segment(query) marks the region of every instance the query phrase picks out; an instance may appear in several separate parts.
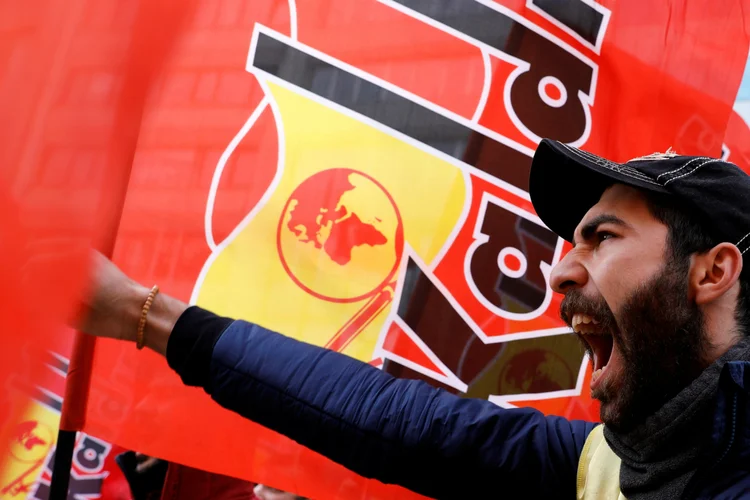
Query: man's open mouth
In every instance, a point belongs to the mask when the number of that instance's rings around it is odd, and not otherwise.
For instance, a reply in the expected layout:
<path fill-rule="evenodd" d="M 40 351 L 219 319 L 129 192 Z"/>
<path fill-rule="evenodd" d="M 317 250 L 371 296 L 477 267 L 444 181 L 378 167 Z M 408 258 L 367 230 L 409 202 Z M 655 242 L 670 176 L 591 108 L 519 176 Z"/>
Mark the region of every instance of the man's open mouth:
<path fill-rule="evenodd" d="M 612 334 L 601 326 L 601 322 L 589 315 L 580 313 L 575 313 L 572 318 L 571 325 L 573 329 L 582 339 L 588 347 L 593 359 L 592 389 L 594 388 L 610 366 L 615 349 L 614 340 Z"/>

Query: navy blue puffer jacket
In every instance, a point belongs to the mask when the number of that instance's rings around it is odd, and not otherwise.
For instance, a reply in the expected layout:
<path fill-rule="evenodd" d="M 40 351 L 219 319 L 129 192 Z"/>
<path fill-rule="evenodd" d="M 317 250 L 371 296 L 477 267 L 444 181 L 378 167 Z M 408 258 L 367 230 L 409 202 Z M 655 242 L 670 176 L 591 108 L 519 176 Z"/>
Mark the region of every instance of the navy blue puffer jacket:
<path fill-rule="evenodd" d="M 170 338 L 166 359 L 188 385 L 201 386 L 222 406 L 289 437 L 364 476 L 399 485 L 428 496 L 442 498 L 575 498 L 577 466 L 586 438 L 597 424 L 544 415 L 534 409 L 505 409 L 485 400 L 460 398 L 420 381 L 397 379 L 373 367 L 346 356 L 274 333 L 254 324 L 215 316 L 194 306 L 183 313 Z M 750 363 L 734 362 L 725 366 L 715 417 L 713 444 L 724 455 L 697 471 L 691 488 L 693 498 L 750 498 Z"/>

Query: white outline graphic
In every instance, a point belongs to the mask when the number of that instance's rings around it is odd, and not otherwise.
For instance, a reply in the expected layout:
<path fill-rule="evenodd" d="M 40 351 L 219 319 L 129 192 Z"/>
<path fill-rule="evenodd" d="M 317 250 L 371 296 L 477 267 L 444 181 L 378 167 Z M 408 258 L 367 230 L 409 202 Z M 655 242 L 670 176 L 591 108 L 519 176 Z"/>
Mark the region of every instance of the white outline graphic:
<path fill-rule="evenodd" d="M 568 326 L 538 330 L 510 333 L 494 336 L 487 336 L 451 293 L 426 264 L 406 242 L 399 268 L 399 275 L 390 312 L 385 322 L 385 327 L 377 344 L 378 348 L 382 348 L 382 341 L 388 325 L 398 317 L 398 311 L 402 294 L 407 263 L 409 258 L 414 261 L 424 274 L 441 293 L 451 305 L 454 310 L 464 321 L 469 328 L 486 344 L 499 343 L 507 341 L 567 334 L 573 333 Z"/>
<path fill-rule="evenodd" d="M 507 349 L 508 343 L 503 341 L 502 343 L 498 343 L 500 346 L 497 352 L 490 362 L 487 362 L 484 368 L 478 373 L 474 377 L 469 383 L 472 383 L 476 380 L 481 380 L 489 371 L 493 369 L 497 360 L 501 358 Z M 465 344 L 457 365 L 457 372 L 459 376 L 463 373 L 468 354 L 471 350 L 472 345 L 476 342 L 481 342 L 481 339 L 475 336 L 469 339 Z"/>
<path fill-rule="evenodd" d="M 226 164 L 238 145 L 242 141 L 252 128 L 266 108 L 269 103 L 268 95 L 264 92 L 264 96 L 253 111 L 248 119 L 237 134 L 232 139 L 222 154 L 218 162 L 212 178 L 208 196 L 204 218 L 204 230 L 207 244 L 213 253 L 216 249 L 217 245 L 214 238 L 212 221 L 216 195 L 222 174 Z M 298 36 L 298 29 L 296 0 L 288 0 L 288 4 L 290 25 L 290 37 L 296 40 Z"/>
<path fill-rule="evenodd" d="M 38 391 L 57 403 L 61 409 L 63 402 L 63 397 L 41 386 L 37 385 L 35 387 Z M 49 410 L 57 414 L 61 414 L 61 410 L 53 407 L 46 403 L 34 397 L 30 398 Z"/>
<path fill-rule="evenodd" d="M 562 107 L 566 104 L 568 95 L 567 94 L 567 90 L 563 84 L 558 78 L 551 76 L 544 76 L 539 82 L 537 90 L 540 98 L 544 103 L 551 107 L 556 108 Z M 546 90 L 546 85 L 551 85 L 557 89 L 561 97 L 555 98 L 550 97 Z"/>
<path fill-rule="evenodd" d="M 80 470 L 90 474 L 101 472 L 103 470 L 106 460 L 110 453 L 113 446 L 112 444 L 94 437 L 85 433 L 81 433 L 82 435 L 74 449 L 73 458 L 73 462 Z M 94 444 L 101 445 L 104 449 L 101 454 L 96 454 L 95 458 L 98 457 L 99 459 L 97 467 L 93 468 L 86 467 L 78 460 L 78 455 L 82 450 L 86 459 L 84 450 L 89 449 L 94 450 L 91 448 L 83 446 L 87 439 L 94 442 Z"/>
<path fill-rule="evenodd" d="M 297 13 L 296 0 L 288 0 L 288 4 L 290 24 L 290 37 L 295 40 L 298 39 L 298 30 Z"/>
<path fill-rule="evenodd" d="M 499 406 L 506 408 L 519 408 L 514 403 L 518 402 L 553 399 L 564 397 L 573 397 L 580 396 L 582 392 L 589 361 L 588 353 L 584 355 L 579 371 L 575 388 L 563 390 L 540 393 L 528 393 L 508 395 L 493 395 L 487 399 Z"/>
<path fill-rule="evenodd" d="M 470 266 L 475 251 L 489 240 L 489 236 L 481 233 L 481 227 L 485 219 L 487 204 L 491 202 L 542 227 L 546 227 L 539 218 L 485 191 L 483 194 L 473 233 L 474 242 L 468 248 L 464 261 L 464 276 L 467 284 L 478 301 L 487 309 L 498 316 L 508 319 L 520 321 L 527 321 L 537 318 L 546 312 L 552 299 L 552 290 L 549 285 L 550 276 L 552 268 L 559 262 L 564 244 L 562 239 L 558 237 L 551 263 L 541 262 L 540 268 L 546 282 L 546 292 L 544 300 L 540 307 L 529 313 L 512 313 L 499 308 L 486 299 L 476 285 L 472 276 Z M 570 331 L 566 326 L 565 330 Z"/>
<path fill-rule="evenodd" d="M 486 105 L 491 88 L 492 80 L 492 67 L 489 53 L 483 49 L 481 51 L 482 55 L 484 72 L 484 76 L 482 90 L 477 106 L 471 120 L 472 123 L 477 124 L 483 113 Z"/>
<path fill-rule="evenodd" d="M 460 380 L 434 353 L 421 339 L 400 317 L 396 316 L 393 320 L 393 323 L 398 325 L 402 330 L 419 348 L 439 369 L 440 367 L 442 373 L 430 370 L 418 364 L 384 349 L 379 343 L 374 350 L 374 356 L 395 361 L 415 371 L 456 389 L 464 393 L 468 391 L 468 385 Z"/>
<path fill-rule="evenodd" d="M 70 364 L 70 360 L 62 355 L 53 351 L 48 351 L 49 355 L 50 354 L 58 360 L 62 362 L 63 364 L 68 365 Z"/>
<path fill-rule="evenodd" d="M 232 139 L 222 154 L 213 175 L 209 191 L 204 218 L 204 225 L 206 241 L 209 247 L 212 251 L 216 250 L 217 245 L 214 238 L 212 221 L 216 195 L 218 190 L 220 180 L 227 162 L 228 162 L 236 148 L 249 132 L 266 108 L 269 102 L 268 96 L 264 96 L 253 111 L 248 119 L 237 134 Z"/>
<path fill-rule="evenodd" d="M 537 14 L 546 19 L 551 23 L 574 38 L 585 46 L 594 51 L 597 55 L 600 54 L 601 48 L 608 26 L 611 14 L 610 10 L 592 0 L 577 0 L 591 7 L 598 12 L 603 15 L 603 19 L 594 45 L 593 45 L 572 29 L 534 4 L 533 0 L 526 0 L 526 7 Z"/>
<path fill-rule="evenodd" d="M 258 37 L 261 33 L 340 69 L 379 86 L 424 107 L 461 125 L 484 135 L 531 158 L 533 154 L 533 150 L 481 125 L 473 123 L 468 119 L 388 82 L 314 49 L 260 24 L 256 24 L 246 68 L 250 72 L 265 79 L 336 111 L 358 120 L 432 155 L 444 160 L 476 177 L 489 182 L 525 200 L 530 201 L 529 193 L 458 159 L 376 121 L 322 97 L 254 67 L 254 56 Z"/>
<path fill-rule="evenodd" d="M 101 472 L 93 474 L 80 474 L 72 468 L 70 472 L 71 480 L 71 486 L 73 482 L 80 482 L 96 480 L 100 480 L 102 481 L 110 475 L 109 471 Z M 41 479 L 43 473 L 40 473 L 40 477 L 38 485 L 35 490 L 31 492 L 29 499 L 39 499 L 37 495 L 43 484 L 48 490 L 52 484 L 49 480 Z M 74 493 L 75 500 L 101 498 L 101 492 L 97 493 L 90 493 L 86 494 L 82 493 Z M 50 466 L 50 462 L 54 454 L 50 453 L 45 463 L 45 467 L 44 472 L 48 472 L 51 477 L 52 469 Z M 68 495 L 74 492 L 69 491 Z"/>
<path fill-rule="evenodd" d="M 52 371 L 52 373 L 61 377 L 64 379 L 69 375 L 57 367 L 52 365 L 48 363 L 44 363 L 44 365 Z M 54 353 L 50 351 L 50 354 L 55 355 Z"/>
<path fill-rule="evenodd" d="M 424 343 L 414 331 L 403 322 L 398 313 L 404 285 L 408 259 L 412 259 L 423 273 L 442 294 L 479 340 L 486 344 L 505 344 L 509 341 L 516 340 L 568 334 L 572 333 L 571 328 L 565 327 L 507 334 L 496 336 L 488 337 L 454 298 L 447 289 L 434 275 L 424 262 L 406 242 L 399 268 L 399 275 L 390 310 L 375 346 L 373 358 L 389 359 L 405 366 L 417 372 L 441 382 L 465 393 L 469 386 L 445 366 L 442 362 Z M 445 373 L 437 373 L 418 364 L 394 354 L 383 347 L 384 342 L 391 324 L 397 324 L 434 364 L 440 368 Z M 573 390 L 527 395 L 499 396 L 493 396 L 489 398 L 517 398 L 521 400 L 521 396 L 526 396 L 526 399 L 541 399 L 569 395 Z M 579 374 L 576 390 L 580 391 L 582 385 L 583 375 Z M 581 373 L 585 373 L 586 362 L 588 358 L 584 357 L 583 369 Z"/>
<path fill-rule="evenodd" d="M 720 159 L 724 161 L 729 161 L 729 158 L 731 154 L 731 150 L 726 143 L 722 143 L 722 153 Z"/>
<path fill-rule="evenodd" d="M 527 272 L 528 263 L 525 255 L 518 249 L 514 247 L 506 247 L 499 252 L 497 259 L 498 269 L 505 275 L 511 278 L 520 278 Z M 504 259 L 509 255 L 512 256 L 519 260 L 521 266 L 516 270 L 510 269 Z"/>
<path fill-rule="evenodd" d="M 510 74 L 505 83 L 503 94 L 503 102 L 511 122 L 529 139 L 538 144 L 543 139 L 526 127 L 516 114 L 510 98 L 510 91 L 515 81 L 520 75 L 529 71 L 531 66 L 527 61 L 512 56 L 496 48 L 401 4 L 392 0 L 377 0 L 377 1 L 464 41 L 481 49 L 486 50 L 502 60 L 517 66 Z M 592 125 L 591 108 L 594 104 L 599 68 L 595 62 L 575 48 L 529 21 L 515 11 L 489 0 L 472 0 L 500 13 L 520 24 L 556 45 L 575 57 L 592 69 L 591 83 L 587 92 L 582 90 L 578 92 L 578 98 L 582 105 L 586 121 L 583 132 L 579 138 L 569 144 L 575 147 L 579 147 L 586 143 L 590 135 Z"/>
<path fill-rule="evenodd" d="M 190 304 L 196 304 L 198 296 L 204 280 L 211 266 L 220 253 L 234 240 L 264 206 L 275 191 L 281 179 L 283 172 L 285 157 L 285 140 L 283 124 L 280 111 L 266 83 L 259 78 L 258 82 L 264 94 L 264 100 L 267 100 L 273 113 L 278 139 L 278 148 L 276 172 L 271 182 L 259 200 L 249 213 L 245 216 L 228 236 L 219 244 L 215 246 L 203 266 L 196 280 L 190 299 Z"/>
<path fill-rule="evenodd" d="M 446 238 L 445 242 L 433 258 L 429 266 L 429 270 L 433 272 L 442 260 L 447 252 L 449 251 L 458 235 L 461 231 L 468 217 L 471 208 L 471 204 L 473 197 L 473 185 L 469 173 L 464 169 L 460 170 L 463 178 L 465 189 L 465 194 L 463 206 L 458 218 L 453 228 Z"/>

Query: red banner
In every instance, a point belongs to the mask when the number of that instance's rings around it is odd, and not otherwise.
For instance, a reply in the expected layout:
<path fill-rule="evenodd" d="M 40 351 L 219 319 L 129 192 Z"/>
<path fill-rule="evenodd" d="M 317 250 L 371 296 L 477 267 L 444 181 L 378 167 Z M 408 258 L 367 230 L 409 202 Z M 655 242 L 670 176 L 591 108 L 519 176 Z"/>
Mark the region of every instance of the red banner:
<path fill-rule="evenodd" d="M 73 335 L 62 325 L 73 317 L 76 303 L 85 290 L 91 245 L 106 250 L 114 241 L 146 99 L 159 66 L 181 26 L 181 14 L 190 15 L 190 2 L 169 0 L 142 2 L 90 2 L 86 0 L 0 0 L 0 144 L 0 266 L 4 284 L 0 293 L 0 314 L 4 318 L 0 354 L 0 447 L 0 498 L 48 498 L 49 465 L 53 459 Z M 104 440 L 80 434 L 74 451 L 89 458 L 75 458 L 70 495 L 95 497 L 109 490 L 110 498 L 128 498 L 127 486 L 114 461 L 115 448 Z M 78 391 L 79 398 L 69 416 L 80 417 L 85 413 L 86 391 Z M 71 367 L 71 377 L 87 373 L 85 367 Z M 105 489 L 104 477 L 111 477 Z M 93 346 L 91 338 L 82 341 Z"/>
<path fill-rule="evenodd" d="M 552 137 L 619 161 L 672 147 L 683 154 L 721 155 L 724 141 L 733 156 L 743 148 L 723 139 L 748 51 L 747 18 L 740 0 L 659 3 L 575 0 L 570 2 L 477 0 L 420 2 L 407 0 L 203 1 L 183 28 L 148 93 L 114 252 L 115 261 L 134 278 L 219 313 L 252 321 L 292 336 L 344 352 L 399 376 L 426 380 L 457 394 L 488 399 L 502 406 L 528 406 L 573 418 L 597 419 L 597 405 L 588 398 L 588 364 L 577 342 L 557 317 L 559 299 L 548 289 L 549 272 L 567 247 L 537 219 L 527 193 L 531 154 L 540 137 Z M 113 341 L 97 342 L 85 431 L 133 449 L 203 469 L 241 477 L 316 498 L 410 498 L 404 490 L 363 479 L 308 450 L 219 408 L 201 391 L 185 388 L 158 356 Z M 57 78 L 68 83 L 71 97 L 58 101 L 61 110 L 93 109 L 114 96 L 98 66 L 106 62 L 83 60 Z M 113 9 L 86 4 L 88 22 L 75 33 L 82 38 L 120 26 Z M 75 101 L 76 91 L 101 87 L 101 102 Z"/>
<path fill-rule="evenodd" d="M 722 147 L 722 158 L 734 163 L 745 171 L 750 173 L 750 129 L 742 117 L 737 112 L 732 111 L 729 120 Z"/>
<path fill-rule="evenodd" d="M 3 450 L 3 467 L 0 471 L 0 498 L 7 500 L 47 500 L 50 496 L 51 471 L 56 458 L 56 443 L 66 378 L 70 365 L 69 359 L 57 353 L 49 352 L 36 362 L 45 369 L 36 378 L 38 385 L 32 386 L 29 394 L 15 386 L 7 393 L 14 396 L 14 405 L 7 414 L 10 418 L 3 430 L 7 437 L 8 447 Z M 114 457 L 126 450 L 93 436 L 79 433 L 74 447 L 69 491 L 71 498 L 102 498 L 108 500 L 131 500 L 131 490 Z M 59 339 L 65 339 L 69 345 L 73 336 L 60 332 Z M 23 379 L 17 374 L 9 380 L 13 384 Z"/>

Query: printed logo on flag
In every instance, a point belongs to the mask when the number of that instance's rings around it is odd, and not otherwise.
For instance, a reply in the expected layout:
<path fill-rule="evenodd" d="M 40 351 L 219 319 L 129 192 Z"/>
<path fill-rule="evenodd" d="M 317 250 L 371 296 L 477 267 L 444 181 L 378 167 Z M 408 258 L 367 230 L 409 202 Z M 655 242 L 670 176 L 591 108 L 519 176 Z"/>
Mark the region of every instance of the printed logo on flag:
<path fill-rule="evenodd" d="M 404 244 L 404 229 L 401 215 L 394 199 L 382 184 L 366 173 L 346 168 L 335 168 L 321 171 L 310 176 L 295 188 L 283 209 L 278 228 L 277 243 L 282 266 L 298 287 L 319 299 L 334 302 L 358 302 L 381 292 L 395 278 Z M 352 275 L 363 275 L 362 281 L 355 282 L 346 278 Z"/>
<path fill-rule="evenodd" d="M 17 423 L 11 431 L 8 453 L 10 458 L 0 476 L 0 498 L 16 500 L 45 500 L 49 499 L 51 475 L 53 467 L 64 385 L 69 363 L 65 357 L 55 353 L 50 353 L 45 363 L 49 369 L 43 387 L 36 387 L 16 419 Z M 77 437 L 69 486 L 70 498 L 99 498 L 103 490 L 104 479 L 110 476 L 110 470 L 105 470 L 105 463 L 113 447 L 106 442 L 80 432 Z M 122 476 L 117 468 L 115 474 Z"/>
<path fill-rule="evenodd" d="M 190 270 L 202 264 L 189 301 L 221 315 L 250 321 L 295 338 L 342 352 L 398 376 L 422 379 L 452 392 L 505 404 L 539 396 L 575 397 L 584 389 L 585 357 L 576 340 L 555 313 L 558 305 L 549 287 L 550 272 L 565 250 L 563 242 L 538 219 L 529 200 L 528 181 L 533 148 L 540 137 L 553 136 L 573 145 L 583 145 L 590 137 L 598 74 L 598 56 L 610 11 L 582 4 L 594 21 L 582 30 L 565 19 L 556 21 L 587 43 L 586 50 L 501 5 L 489 2 L 466 2 L 476 14 L 508 28 L 507 36 L 523 43 L 508 43 L 505 36 L 488 37 L 470 24 L 457 25 L 439 9 L 425 9 L 413 3 L 389 0 L 362 7 L 377 10 L 384 18 L 421 28 L 419 41 L 426 45 L 434 37 L 455 50 L 455 60 L 436 61 L 459 69 L 444 79 L 451 99 L 437 100 L 424 90 L 432 76 L 417 50 L 403 61 L 392 52 L 381 56 L 385 63 L 399 68 L 412 63 L 413 83 L 402 70 L 397 79 L 365 57 L 352 50 L 321 50 L 327 41 L 299 38 L 296 23 L 310 22 L 310 17 L 291 15 L 289 36 L 257 23 L 254 27 L 245 69 L 255 77 L 262 95 L 225 144 L 211 143 L 212 152 L 224 148 L 215 165 L 206 197 L 201 189 L 190 203 L 207 201 L 202 225 L 206 241 L 195 242 L 195 228 L 181 232 L 195 249 Z M 132 194 L 123 227 L 137 226 L 140 191 Z M 260 448 L 276 440 L 260 430 L 234 422 L 249 439 L 261 437 Z M 172 256 L 184 250 L 181 239 L 151 254 Z M 187 408 L 193 397 L 175 386 L 181 397 L 173 408 Z M 175 258 L 166 282 L 182 272 L 183 261 Z M 162 134 L 165 121 L 150 120 L 149 134 Z M 242 476 L 242 468 L 226 459 L 220 468 Z M 172 447 L 175 455 L 187 456 L 192 452 L 182 442 Z M 157 162 L 144 162 L 139 175 L 150 176 Z M 538 8 L 535 15 L 553 21 L 556 13 Z M 191 455 L 192 464 L 214 467 L 202 457 Z M 132 440 L 144 440 L 143 430 L 129 429 Z M 479 68 L 472 82 L 462 70 Z M 171 432 L 164 432 L 163 442 L 179 441 Z M 217 418 L 210 408 L 201 408 L 201 416 Z M 268 470 L 252 457 L 243 462 Z M 195 274 L 181 275 L 180 287 Z M 222 435 L 223 429 L 206 433 Z"/>
<path fill-rule="evenodd" d="M 192 301 L 219 314 L 246 319 L 303 340 L 345 352 L 363 361 L 386 359 L 385 370 L 423 376 L 459 392 L 483 390 L 478 396 L 580 390 L 579 368 L 585 361 L 579 348 L 556 352 L 557 337 L 570 331 L 556 316 L 548 273 L 563 253 L 563 242 L 536 218 L 527 193 L 531 148 L 477 123 L 481 113 L 470 121 L 268 28 L 256 25 L 246 68 L 258 78 L 265 95 L 256 112 L 271 113 L 275 122 L 279 148 L 276 175 L 261 200 L 224 240 L 216 243 L 194 288 Z M 586 139 L 596 81 L 596 64 L 560 40 L 549 46 L 581 67 L 590 80 L 570 81 L 566 74 L 539 80 L 539 112 L 565 114 L 581 123 L 574 144 Z M 538 359 L 529 353 L 523 362 L 537 362 L 524 383 L 506 373 L 490 382 L 486 374 L 497 363 L 506 342 L 532 339 Z M 549 45 L 551 38 L 507 9 L 493 7 L 487 14 L 510 19 L 541 45 Z M 465 349 L 463 358 L 445 351 L 444 329 L 430 325 L 430 317 L 455 317 L 454 353 Z M 344 88 L 357 88 L 360 96 L 378 96 L 377 102 L 335 91 L 329 80 Z M 506 107 L 513 124 L 528 119 L 521 107 Z M 521 88 L 521 80 L 538 76 L 527 70 L 509 83 L 512 88 Z M 467 154 L 472 143 L 493 154 L 489 156 Z M 518 128 L 534 140 L 538 135 L 526 126 Z M 466 35 L 495 56 L 498 48 L 483 45 Z M 210 205 L 223 195 L 220 190 L 208 198 Z M 411 297 L 415 285 L 426 300 Z M 543 126 L 532 120 L 528 125 L 542 133 Z M 577 86 L 582 100 L 569 98 Z"/>
<path fill-rule="evenodd" d="M 20 462 L 27 463 L 36 463 L 40 460 L 46 457 L 54 442 L 55 437 L 52 430 L 45 424 L 37 420 L 27 420 L 16 427 L 15 438 L 12 442 L 10 452 L 14 459 Z"/>

